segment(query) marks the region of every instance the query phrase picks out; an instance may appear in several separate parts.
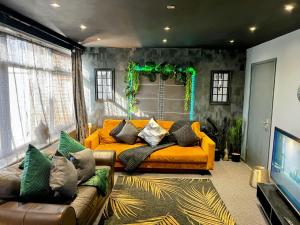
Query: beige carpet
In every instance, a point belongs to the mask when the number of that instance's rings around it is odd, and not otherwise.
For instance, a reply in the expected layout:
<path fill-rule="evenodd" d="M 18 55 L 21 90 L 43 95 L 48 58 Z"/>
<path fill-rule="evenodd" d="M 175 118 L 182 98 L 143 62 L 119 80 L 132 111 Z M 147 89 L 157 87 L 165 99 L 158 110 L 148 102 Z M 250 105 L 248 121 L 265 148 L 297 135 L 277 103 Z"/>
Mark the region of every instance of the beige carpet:
<path fill-rule="evenodd" d="M 244 162 L 236 163 L 229 161 L 221 161 L 215 163 L 215 169 L 211 171 L 211 175 L 185 174 L 187 173 L 176 174 L 164 173 L 137 173 L 134 175 L 145 176 L 174 177 L 210 178 L 214 185 L 227 207 L 230 212 L 235 219 L 238 225 L 268 225 L 259 207 L 258 202 L 256 198 L 256 189 L 250 187 L 249 182 L 251 171 L 247 165 Z M 116 173 L 116 177 L 119 175 L 128 175 L 125 173 Z M 98 220 L 94 223 L 96 225 Z"/>

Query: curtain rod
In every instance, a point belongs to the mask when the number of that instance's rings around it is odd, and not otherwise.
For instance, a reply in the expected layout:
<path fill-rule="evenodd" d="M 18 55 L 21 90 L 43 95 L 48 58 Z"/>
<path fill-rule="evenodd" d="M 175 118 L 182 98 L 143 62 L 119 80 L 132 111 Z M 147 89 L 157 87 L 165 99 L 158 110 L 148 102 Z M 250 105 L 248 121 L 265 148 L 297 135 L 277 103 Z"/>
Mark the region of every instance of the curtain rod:
<path fill-rule="evenodd" d="M 0 5 L 0 22 L 9 26 L 17 29 L 24 32 L 57 45 L 71 50 L 78 49 L 83 50 L 86 48 L 85 47 L 70 39 L 56 32 L 37 22 L 1 4 Z"/>

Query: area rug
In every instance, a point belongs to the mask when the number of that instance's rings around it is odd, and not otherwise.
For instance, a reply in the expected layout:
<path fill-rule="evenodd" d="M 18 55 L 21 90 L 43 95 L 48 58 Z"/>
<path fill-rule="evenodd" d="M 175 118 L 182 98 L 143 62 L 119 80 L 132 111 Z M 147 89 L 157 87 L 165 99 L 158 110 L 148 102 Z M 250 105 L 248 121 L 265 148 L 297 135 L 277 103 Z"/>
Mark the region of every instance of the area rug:
<path fill-rule="evenodd" d="M 236 224 L 234 220 L 213 185 L 210 179 L 165 178 L 146 177 L 136 176 L 118 176 L 114 189 L 110 196 L 102 217 L 100 224 L 111 225 L 123 224 L 124 225 L 182 225 L 232 225 Z"/>

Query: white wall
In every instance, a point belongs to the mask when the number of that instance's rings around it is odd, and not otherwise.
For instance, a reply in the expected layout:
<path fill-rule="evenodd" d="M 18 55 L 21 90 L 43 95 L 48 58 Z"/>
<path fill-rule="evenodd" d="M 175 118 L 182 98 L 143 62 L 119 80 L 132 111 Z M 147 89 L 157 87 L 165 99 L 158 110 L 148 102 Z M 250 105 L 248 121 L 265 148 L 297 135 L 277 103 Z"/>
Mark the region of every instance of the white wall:
<path fill-rule="evenodd" d="M 244 101 L 243 118 L 245 122 L 243 143 L 242 148 L 242 158 L 245 158 L 246 150 L 246 144 L 249 103 L 250 86 L 251 68 L 251 64 L 270 59 L 277 58 L 275 83 L 273 108 L 272 124 L 270 146 L 270 153 L 272 150 L 273 143 L 274 127 L 276 126 L 300 138 L 300 103 L 297 98 L 297 90 L 300 84 L 300 29 L 259 45 L 248 49 L 247 52 L 246 66 L 245 83 Z M 271 152 L 270 154 L 270 161 L 271 159 Z"/>

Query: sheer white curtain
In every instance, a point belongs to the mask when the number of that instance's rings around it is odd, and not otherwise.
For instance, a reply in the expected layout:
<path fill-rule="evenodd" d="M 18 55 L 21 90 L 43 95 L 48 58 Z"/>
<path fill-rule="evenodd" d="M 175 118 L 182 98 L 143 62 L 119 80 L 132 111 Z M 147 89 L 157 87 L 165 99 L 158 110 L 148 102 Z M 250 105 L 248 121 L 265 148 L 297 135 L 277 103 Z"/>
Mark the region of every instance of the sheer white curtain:
<path fill-rule="evenodd" d="M 1 167 L 16 160 L 23 155 L 29 143 L 31 143 L 39 147 L 45 146 L 57 139 L 61 130 L 71 130 L 75 128 L 73 97 L 72 85 L 71 62 L 71 55 L 66 52 L 62 52 L 19 38 L 4 33 L 0 33 L 0 167 Z"/>

